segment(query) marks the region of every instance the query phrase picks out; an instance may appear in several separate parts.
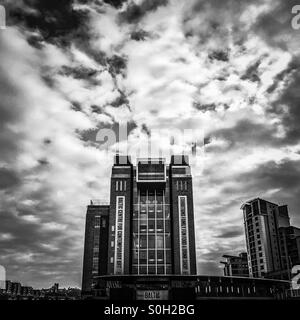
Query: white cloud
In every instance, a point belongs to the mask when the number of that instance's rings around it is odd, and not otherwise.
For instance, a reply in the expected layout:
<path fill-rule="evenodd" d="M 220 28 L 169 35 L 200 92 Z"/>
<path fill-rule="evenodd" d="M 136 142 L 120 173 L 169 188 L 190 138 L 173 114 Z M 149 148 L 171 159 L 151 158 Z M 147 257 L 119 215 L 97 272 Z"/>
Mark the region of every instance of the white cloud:
<path fill-rule="evenodd" d="M 15 238 L 14 237 L 12 234 L 8 233 L 0 233 L 0 241 L 9 241 Z"/>
<path fill-rule="evenodd" d="M 46 43 L 40 51 L 30 46 L 23 35 L 15 28 L 8 28 L 1 39 L 1 57 L 0 64 L 3 80 L 10 89 L 0 93 L 6 109 L 5 137 L 14 148 L 8 164 L 4 152 L 0 162 L 20 175 L 21 183 L 10 194 L 0 193 L 6 205 L 26 230 L 17 237 L 30 238 L 29 230 L 43 238 L 38 248 L 31 241 L 30 253 L 23 253 L 19 256 L 15 252 L 4 255 L 10 261 L 31 263 L 31 275 L 35 269 L 41 249 L 51 253 L 44 263 L 48 266 L 40 266 L 41 274 L 62 276 L 66 267 L 72 265 L 72 272 L 79 277 L 83 245 L 84 215 L 89 199 L 109 198 L 109 176 L 113 153 L 106 153 L 81 140 L 79 132 L 95 128 L 102 123 L 111 124 L 115 121 L 134 121 L 137 126 L 130 134 L 129 139 L 132 155 L 144 147 L 148 137 L 142 130 L 144 124 L 149 129 L 200 129 L 210 140 L 201 165 L 193 167 L 196 230 L 199 271 L 207 272 L 206 266 L 215 263 L 214 273 L 222 254 L 245 250 L 243 235 L 222 237 L 221 226 L 235 231 L 242 227 L 241 203 L 253 196 L 255 181 L 240 181 L 245 175 L 250 175 L 271 160 L 278 166 L 287 161 L 299 161 L 299 144 L 292 147 L 281 144 L 287 130 L 278 114 L 270 114 L 270 107 L 283 92 L 289 79 L 283 78 L 273 92 L 268 90 L 278 75 L 287 69 L 293 57 L 293 51 L 280 47 L 274 48 L 251 29 L 259 14 L 270 11 L 269 2 L 265 1 L 259 5 L 242 5 L 224 10 L 224 4 L 214 12 L 213 3 L 206 2 L 199 12 L 190 10 L 196 1 L 183 4 L 179 1 L 172 1 L 167 5 L 148 13 L 136 25 L 118 21 L 118 11 L 107 4 L 100 10 L 86 3 L 85 9 L 90 8 L 88 41 L 91 48 L 85 48 L 74 41 L 67 47 Z M 126 69 L 120 74 L 111 74 L 107 60 L 115 55 L 123 57 L 126 61 Z M 87 68 L 96 71 L 91 84 L 88 77 L 77 77 L 62 70 L 63 66 L 73 69 Z M 283 187 L 268 185 L 255 189 L 271 197 L 276 196 Z M 170 145 L 170 139 L 167 135 L 155 140 L 155 146 L 167 150 L 176 148 Z M 130 32 L 144 29 L 148 35 L 143 42 L 130 39 Z M 15 229 L 0 232 L 0 241 L 16 240 Z M 129 108 L 125 103 L 117 107 L 113 104 L 120 96 L 121 89 L 129 101 Z M 104 61 L 101 65 L 90 53 L 90 49 L 102 56 Z M 49 75 L 54 84 L 50 87 L 44 82 L 44 75 Z M 223 51 L 223 59 L 212 58 L 216 50 Z M 71 103 L 79 104 L 81 111 L 71 109 Z M 52 262 L 58 266 L 57 271 L 48 270 Z M 212 30 L 212 22 L 218 22 L 222 25 Z M 98 113 L 91 111 L 91 105 L 101 109 Z M 67 250 L 68 256 L 64 261 L 60 258 Z M 250 68 L 258 79 L 251 79 Z M 245 128 L 237 127 L 243 122 Z"/>

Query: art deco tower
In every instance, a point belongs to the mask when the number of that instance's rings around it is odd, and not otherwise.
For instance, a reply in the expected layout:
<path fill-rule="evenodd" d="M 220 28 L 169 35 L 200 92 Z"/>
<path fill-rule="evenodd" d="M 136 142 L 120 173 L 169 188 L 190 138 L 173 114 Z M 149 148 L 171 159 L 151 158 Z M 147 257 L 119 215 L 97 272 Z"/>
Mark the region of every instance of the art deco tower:
<path fill-rule="evenodd" d="M 116 155 L 112 169 L 109 223 L 108 260 L 108 274 L 138 274 L 142 275 L 149 274 L 157 275 L 172 274 L 196 274 L 196 263 L 192 181 L 188 158 L 183 156 L 172 156 L 169 166 L 163 158 L 137 159 L 136 166 L 131 163 L 129 157 Z"/>

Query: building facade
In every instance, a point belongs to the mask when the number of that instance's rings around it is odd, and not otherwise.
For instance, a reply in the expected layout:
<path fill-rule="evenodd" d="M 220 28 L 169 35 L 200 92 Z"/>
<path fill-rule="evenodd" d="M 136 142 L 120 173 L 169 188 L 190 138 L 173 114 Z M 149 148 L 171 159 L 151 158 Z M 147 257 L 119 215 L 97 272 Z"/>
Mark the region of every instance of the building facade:
<path fill-rule="evenodd" d="M 86 218 L 85 245 L 84 254 L 82 292 L 90 292 L 93 287 L 94 279 L 99 276 L 104 275 L 196 275 L 196 259 L 192 178 L 188 158 L 184 156 L 172 156 L 169 165 L 164 158 L 137 159 L 134 166 L 129 157 L 116 155 L 112 168 L 110 192 L 110 205 L 100 205 L 92 202 L 88 207 Z"/>
<path fill-rule="evenodd" d="M 286 223 L 287 218 L 285 208 L 281 208 L 276 204 L 258 198 L 247 202 L 242 205 L 247 248 L 249 271 L 250 276 L 255 277 L 264 277 L 267 273 L 282 269 L 281 255 L 279 239 L 279 231 L 278 229 L 281 224 Z"/>
<path fill-rule="evenodd" d="M 107 250 L 108 246 L 109 214 L 109 205 L 101 203 L 98 201 L 91 201 L 90 205 L 87 208 L 86 218 L 84 252 L 83 271 L 82 282 L 82 293 L 91 292 L 93 285 L 94 277 L 107 274 L 107 257 L 108 253 Z"/>
<path fill-rule="evenodd" d="M 280 246 L 282 262 L 282 271 L 279 278 L 282 279 L 291 279 L 291 271 L 293 266 L 300 265 L 300 229 L 293 226 L 289 226 L 287 227 L 279 227 Z"/>
<path fill-rule="evenodd" d="M 154 159 L 137 159 L 135 167 L 127 156 L 116 156 L 112 171 L 111 181 L 109 246 L 108 253 L 108 275 L 119 275 L 132 274 L 139 275 L 196 274 L 196 264 L 194 222 L 192 180 L 190 168 L 187 157 L 181 156 L 172 156 L 170 164 L 166 164 L 166 160 L 162 158 Z"/>
<path fill-rule="evenodd" d="M 290 225 L 290 219 L 287 205 L 279 205 L 259 198 L 243 203 L 242 208 L 244 216 L 245 233 L 246 237 L 249 272 L 250 276 L 255 277 L 263 277 L 287 280 L 291 280 L 291 271 L 294 265 L 300 265 L 300 229 Z"/>
<path fill-rule="evenodd" d="M 224 271 L 224 276 L 232 276 L 249 277 L 248 261 L 246 252 L 242 252 L 244 253 L 240 253 L 238 256 L 228 255 L 223 255 L 223 258 L 225 258 L 225 261 L 221 261 L 221 263 L 225 265 L 224 266 L 223 273 Z"/>
<path fill-rule="evenodd" d="M 106 296 L 102 298 L 114 301 L 147 300 L 174 300 L 185 301 L 189 303 L 196 300 L 209 299 L 221 299 L 225 298 L 238 299 L 288 299 L 287 291 L 290 287 L 289 281 L 285 281 L 272 279 L 241 277 L 191 275 L 162 275 L 154 277 L 150 275 L 133 275 L 129 276 L 123 275 L 100 276 L 107 289 Z"/>

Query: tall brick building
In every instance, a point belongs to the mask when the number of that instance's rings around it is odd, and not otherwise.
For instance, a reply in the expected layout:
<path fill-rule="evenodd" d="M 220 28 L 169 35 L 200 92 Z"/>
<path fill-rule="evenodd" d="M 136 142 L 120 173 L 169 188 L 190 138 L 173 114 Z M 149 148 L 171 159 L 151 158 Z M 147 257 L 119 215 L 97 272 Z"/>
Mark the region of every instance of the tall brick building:
<path fill-rule="evenodd" d="M 196 274 L 196 266 L 195 245 L 192 179 L 187 157 L 177 156 L 172 156 L 170 165 L 166 165 L 165 159 L 137 159 L 136 166 L 133 166 L 128 157 L 116 156 L 112 172 L 111 183 L 109 249 L 108 250 L 108 274 Z"/>
<path fill-rule="evenodd" d="M 112 169 L 111 182 L 109 216 L 109 227 L 106 250 L 99 254 L 99 266 L 103 265 L 107 260 L 107 275 L 196 275 L 196 259 L 194 221 L 192 177 L 187 156 L 172 156 L 169 165 L 164 158 L 137 159 L 134 166 L 129 157 L 116 155 Z M 83 283 L 87 283 L 87 279 L 94 275 L 89 271 L 85 271 L 91 269 L 92 261 L 87 252 L 91 252 L 89 241 L 94 229 L 89 225 L 87 216 L 85 251 Z M 89 279 L 89 283 L 85 288 L 93 281 Z"/>
<path fill-rule="evenodd" d="M 83 269 L 82 286 L 82 291 L 83 293 L 91 291 L 93 284 L 93 277 L 107 274 L 107 256 L 108 238 L 109 224 L 108 226 L 109 218 L 109 205 L 101 203 L 97 201 L 91 201 L 90 205 L 87 208 L 85 232 L 84 255 Z"/>

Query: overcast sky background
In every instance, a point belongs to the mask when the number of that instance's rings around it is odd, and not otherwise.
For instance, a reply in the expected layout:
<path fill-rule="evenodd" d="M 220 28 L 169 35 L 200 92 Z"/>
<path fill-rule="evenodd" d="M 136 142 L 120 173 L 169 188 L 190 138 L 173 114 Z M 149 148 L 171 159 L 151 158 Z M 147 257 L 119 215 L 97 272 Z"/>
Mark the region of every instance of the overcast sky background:
<path fill-rule="evenodd" d="M 63 286 L 80 286 L 86 206 L 90 199 L 109 199 L 110 172 L 113 154 L 104 152 L 95 141 L 97 131 L 101 128 L 114 128 L 120 120 L 129 122 L 129 140 L 131 145 L 143 144 L 151 130 L 158 128 L 199 129 L 205 133 L 205 151 L 201 168 L 193 167 L 198 274 L 222 274 L 219 262 L 223 254 L 236 254 L 245 249 L 241 203 L 258 196 L 280 204 L 288 204 L 292 223 L 300 227 L 300 199 L 299 195 L 300 161 L 300 62 L 300 31 L 291 28 L 291 9 L 298 1 L 284 0 L 221 1 L 181 0 L 85 0 L 78 1 L 6 0 L 0 2 L 7 10 L 8 28 L 0 31 L 0 263 L 7 268 L 7 278 L 37 287 L 48 287 L 56 281 Z M 168 148 L 168 140 L 157 142 L 164 148 Z"/>

